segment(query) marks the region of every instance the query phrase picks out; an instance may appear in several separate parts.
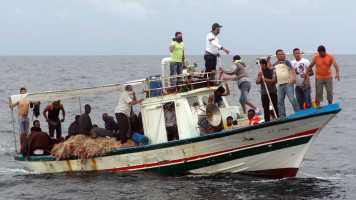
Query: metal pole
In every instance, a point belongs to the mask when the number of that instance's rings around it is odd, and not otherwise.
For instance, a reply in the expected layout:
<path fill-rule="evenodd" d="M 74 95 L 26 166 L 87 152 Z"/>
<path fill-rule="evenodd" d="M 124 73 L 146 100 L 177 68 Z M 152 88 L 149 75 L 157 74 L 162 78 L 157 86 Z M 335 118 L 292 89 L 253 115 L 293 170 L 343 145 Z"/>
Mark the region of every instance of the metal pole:
<path fill-rule="evenodd" d="M 81 99 L 79 95 L 79 102 L 80 110 L 80 114 L 82 114 L 82 110 Z"/>
<path fill-rule="evenodd" d="M 17 143 L 15 129 L 14 119 L 14 115 L 12 105 L 12 100 L 10 96 L 11 111 L 11 114 L 12 118 L 11 116 L 12 121 L 13 131 L 14 138 L 15 148 L 15 152 L 19 152 L 17 150 Z"/>

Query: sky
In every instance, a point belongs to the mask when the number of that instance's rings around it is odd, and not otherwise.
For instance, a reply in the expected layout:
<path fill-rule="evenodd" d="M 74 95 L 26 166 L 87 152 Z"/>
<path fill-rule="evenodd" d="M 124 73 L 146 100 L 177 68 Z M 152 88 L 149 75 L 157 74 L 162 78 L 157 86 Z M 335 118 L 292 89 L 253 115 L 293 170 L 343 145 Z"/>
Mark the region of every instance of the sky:
<path fill-rule="evenodd" d="M 135 0 L 0 0 L 0 56 L 17 55 L 169 55 L 168 49 L 176 31 L 182 32 L 186 55 L 200 55 L 204 54 L 206 36 L 211 30 L 212 24 L 216 22 L 223 26 L 218 37 L 221 45 L 235 54 L 246 55 L 257 55 L 272 54 L 278 49 L 283 49 L 286 53 L 297 47 L 303 51 L 315 51 L 319 45 L 324 45 L 327 51 L 334 54 L 356 54 L 356 0 L 299 0 L 295 1 L 277 0 Z"/>

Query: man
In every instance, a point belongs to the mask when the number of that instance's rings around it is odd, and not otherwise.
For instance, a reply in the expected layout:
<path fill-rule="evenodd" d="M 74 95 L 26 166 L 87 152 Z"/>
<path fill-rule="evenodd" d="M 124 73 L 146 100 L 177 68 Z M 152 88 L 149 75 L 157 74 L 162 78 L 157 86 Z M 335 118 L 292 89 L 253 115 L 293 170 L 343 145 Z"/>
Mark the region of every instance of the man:
<path fill-rule="evenodd" d="M 49 135 L 52 137 L 54 137 L 54 130 L 56 130 L 56 139 L 60 139 L 62 131 L 61 128 L 61 122 L 64 122 L 65 118 L 65 111 L 63 106 L 60 102 L 60 100 L 58 100 L 51 103 L 49 103 L 43 111 L 43 115 L 45 119 L 48 123 Z M 62 120 L 59 119 L 59 112 L 62 111 Z M 48 112 L 48 116 L 47 118 L 46 112 Z"/>
<path fill-rule="evenodd" d="M 129 119 L 131 111 L 132 105 L 134 105 L 142 102 L 144 99 L 137 100 L 135 94 L 131 85 L 127 85 L 125 88 L 125 91 L 123 91 L 118 101 L 118 105 L 115 109 L 115 116 L 116 116 L 119 127 L 119 133 L 120 137 L 117 137 L 117 140 L 120 140 L 121 137 L 121 144 L 127 143 L 127 139 L 129 135 L 130 137 L 130 123 Z"/>
<path fill-rule="evenodd" d="M 229 127 L 233 126 L 233 117 L 232 116 L 228 116 L 226 120 L 227 124 L 224 125 L 224 129 L 225 129 Z"/>
<path fill-rule="evenodd" d="M 68 139 L 72 136 L 77 135 L 80 133 L 79 128 L 80 119 L 80 115 L 77 115 L 76 114 L 75 119 L 70 125 L 68 129 L 68 134 L 65 139 L 67 140 Z"/>
<path fill-rule="evenodd" d="M 241 56 L 237 55 L 233 57 L 233 65 L 231 69 L 228 69 L 224 70 L 224 69 L 220 67 L 219 70 L 224 73 L 230 75 L 235 75 L 235 78 L 232 78 L 232 80 L 236 80 L 239 88 L 241 92 L 240 99 L 239 99 L 245 118 L 247 115 L 247 111 L 246 104 L 255 110 L 257 114 L 260 114 L 260 109 L 259 109 L 250 101 L 247 99 L 251 87 L 251 83 L 249 77 L 246 67 L 245 63 L 241 61 Z"/>
<path fill-rule="evenodd" d="M 278 112 L 278 108 L 277 104 L 278 100 L 277 93 L 277 89 L 276 85 L 277 81 L 277 76 L 275 71 L 272 71 L 267 68 L 267 62 L 264 58 L 259 61 L 261 69 L 261 70 L 258 74 L 258 75 L 256 79 L 256 84 L 260 84 L 261 86 L 260 93 L 261 91 L 261 98 L 262 106 L 264 110 L 264 116 L 265 122 L 268 122 L 272 120 L 270 117 L 270 108 L 272 104 L 277 114 Z M 267 89 L 266 88 L 264 82 L 266 83 Z M 270 95 L 271 101 L 271 103 L 269 97 Z M 268 95 L 269 92 L 269 96 Z"/>
<path fill-rule="evenodd" d="M 223 50 L 226 54 L 229 54 L 230 51 L 220 45 L 217 36 L 220 32 L 220 29 L 223 27 L 218 24 L 219 23 L 214 23 L 212 26 L 212 31 L 209 33 L 208 34 L 206 38 L 206 47 L 204 56 L 205 64 L 205 72 L 211 72 L 212 70 L 216 70 L 217 58 L 218 57 L 220 57 L 219 50 Z"/>
<path fill-rule="evenodd" d="M 215 104 L 219 107 L 223 106 L 222 105 L 222 100 L 223 102 L 222 96 L 226 96 L 230 95 L 230 92 L 228 84 L 226 79 L 224 79 L 224 83 L 226 88 L 226 93 L 225 90 L 222 86 L 218 87 L 216 91 L 210 94 L 208 100 L 208 105 L 209 103 L 213 103 Z"/>
<path fill-rule="evenodd" d="M 11 97 L 9 97 L 9 105 L 10 109 L 13 109 L 16 105 L 18 108 L 17 116 L 18 116 L 17 120 L 17 124 L 19 128 L 20 147 L 21 149 L 23 145 L 26 137 L 29 132 L 29 120 L 28 115 L 29 111 L 29 107 L 31 103 L 35 105 L 39 105 L 41 103 L 38 101 L 30 101 L 22 99 L 16 102 L 17 103 L 12 103 Z M 21 88 L 20 90 L 20 94 L 26 94 L 27 92 L 26 88 Z"/>
<path fill-rule="evenodd" d="M 181 32 L 176 32 L 175 34 L 175 38 L 173 38 L 173 41 L 169 47 L 169 49 L 171 53 L 170 72 L 170 76 L 182 74 L 183 69 L 183 65 L 185 69 L 186 68 L 184 58 L 184 46 Z"/>
<path fill-rule="evenodd" d="M 257 116 L 256 115 L 255 110 L 251 109 L 248 111 L 248 115 L 247 116 L 249 121 L 248 126 L 256 124 L 258 124 L 260 120 L 261 119 Z"/>
<path fill-rule="evenodd" d="M 33 127 L 31 128 L 31 132 L 34 131 L 42 132 L 41 128 L 40 127 L 40 122 L 38 120 L 34 120 L 36 121 L 33 121 Z"/>
<path fill-rule="evenodd" d="M 285 59 L 285 55 L 283 51 L 284 50 L 277 50 L 276 52 L 276 56 L 278 61 L 273 64 L 273 67 L 271 64 L 270 60 L 271 56 L 267 56 L 267 67 L 271 70 L 276 69 L 278 87 L 278 107 L 279 117 L 284 117 L 286 116 L 284 99 L 285 99 L 286 94 L 289 99 L 289 100 L 293 107 L 295 113 L 299 111 L 300 109 L 297 101 L 295 97 L 294 96 L 294 87 L 293 85 L 296 81 L 295 75 L 295 71 L 288 60 Z"/>
<path fill-rule="evenodd" d="M 86 104 L 85 107 L 85 113 L 84 113 L 80 116 L 79 127 L 79 134 L 90 135 L 91 135 L 92 124 L 91 119 L 89 115 L 89 114 L 91 111 L 91 106 L 88 104 Z"/>
<path fill-rule="evenodd" d="M 306 85 L 305 87 L 301 87 L 303 82 L 305 79 L 309 79 L 309 76 L 313 75 L 311 70 L 309 73 L 306 72 L 308 67 L 310 63 L 307 59 L 301 58 L 301 53 L 299 49 L 297 48 L 296 47 L 293 51 L 293 55 L 295 58 L 295 60 L 291 61 L 291 65 L 292 65 L 296 73 L 296 88 L 295 86 L 296 97 L 298 104 L 301 110 L 304 108 L 304 103 L 307 109 L 312 107 L 311 96 L 311 91 L 310 84 Z"/>
<path fill-rule="evenodd" d="M 166 129 L 167 131 L 168 141 L 175 140 L 179 139 L 178 128 L 177 130 L 176 114 L 174 109 L 173 108 L 174 106 L 172 101 L 171 103 L 167 103 L 165 106 L 166 108 L 164 112 L 165 122 Z"/>
<path fill-rule="evenodd" d="M 312 61 L 308 67 L 307 72 L 311 72 L 314 65 L 316 65 L 315 75 L 315 79 L 316 93 L 315 100 L 316 106 L 320 107 L 320 102 L 323 101 L 323 89 L 325 85 L 325 87 L 327 94 L 327 99 L 329 104 L 332 104 L 333 98 L 333 85 L 331 65 L 333 65 L 335 69 L 336 73 L 335 78 L 339 81 L 340 81 L 339 72 L 339 67 L 334 58 L 332 54 L 328 53 L 326 53 L 326 48 L 322 45 L 318 47 L 318 54 L 315 54 L 315 55 Z"/>
<path fill-rule="evenodd" d="M 115 133 L 118 131 L 118 126 L 117 122 L 114 121 L 113 117 L 108 115 L 108 113 L 103 113 L 102 116 L 103 122 L 104 120 L 104 125 L 105 129 L 111 131 Z"/>

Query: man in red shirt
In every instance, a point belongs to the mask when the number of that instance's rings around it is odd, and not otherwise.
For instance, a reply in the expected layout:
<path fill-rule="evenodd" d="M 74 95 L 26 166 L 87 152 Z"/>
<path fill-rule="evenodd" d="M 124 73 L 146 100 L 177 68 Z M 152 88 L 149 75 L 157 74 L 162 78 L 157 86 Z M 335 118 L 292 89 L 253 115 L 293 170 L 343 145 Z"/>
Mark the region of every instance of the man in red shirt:
<path fill-rule="evenodd" d="M 316 106 L 320 107 L 320 103 L 323 99 L 323 90 L 324 86 L 325 86 L 327 94 L 327 99 L 329 104 L 332 104 L 333 98 L 333 85 L 331 65 L 335 67 L 336 74 L 334 78 L 340 81 L 339 72 L 339 67 L 334 58 L 332 54 L 328 53 L 326 53 L 326 48 L 322 45 L 318 47 L 318 54 L 316 54 L 307 69 L 307 72 L 312 71 L 313 66 L 316 65 L 315 74 L 315 78 L 316 94 L 315 98 Z"/>

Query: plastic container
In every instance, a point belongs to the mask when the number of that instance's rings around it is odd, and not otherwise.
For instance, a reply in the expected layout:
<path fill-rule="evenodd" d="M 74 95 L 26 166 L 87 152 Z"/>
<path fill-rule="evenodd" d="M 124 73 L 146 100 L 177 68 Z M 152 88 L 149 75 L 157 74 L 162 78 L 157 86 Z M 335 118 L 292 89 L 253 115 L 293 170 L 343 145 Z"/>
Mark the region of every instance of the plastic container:
<path fill-rule="evenodd" d="M 162 87 L 162 81 L 150 81 L 149 84 L 149 89 L 163 88 Z M 150 90 L 150 97 L 161 96 L 162 94 L 162 89 L 159 89 L 155 90 Z M 162 77 L 159 75 L 150 75 L 149 78 L 151 80 L 156 77 Z"/>
<path fill-rule="evenodd" d="M 137 143 L 144 143 L 142 144 L 147 145 L 149 141 L 149 139 L 145 136 L 139 133 L 134 132 L 132 135 L 132 140 Z"/>

